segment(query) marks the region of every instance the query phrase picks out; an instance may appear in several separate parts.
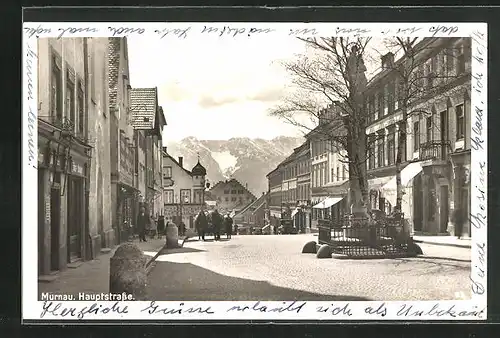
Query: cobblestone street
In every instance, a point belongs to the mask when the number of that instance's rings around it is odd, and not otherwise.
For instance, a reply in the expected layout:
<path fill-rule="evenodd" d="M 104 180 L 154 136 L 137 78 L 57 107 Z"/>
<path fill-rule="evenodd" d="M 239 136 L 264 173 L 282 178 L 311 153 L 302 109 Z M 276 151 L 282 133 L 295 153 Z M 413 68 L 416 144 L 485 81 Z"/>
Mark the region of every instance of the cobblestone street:
<path fill-rule="evenodd" d="M 324 300 L 434 300 L 466 299 L 470 298 L 469 276 L 470 266 L 470 249 L 421 244 L 425 255 L 417 258 L 362 260 L 317 259 L 314 254 L 301 254 L 302 247 L 306 242 L 318 239 L 312 235 L 272 235 L 270 236 L 234 236 L 230 241 L 212 242 L 190 241 L 178 252 L 161 255 L 158 259 L 156 266 L 151 273 L 150 294 L 151 298 L 157 300 Z"/>

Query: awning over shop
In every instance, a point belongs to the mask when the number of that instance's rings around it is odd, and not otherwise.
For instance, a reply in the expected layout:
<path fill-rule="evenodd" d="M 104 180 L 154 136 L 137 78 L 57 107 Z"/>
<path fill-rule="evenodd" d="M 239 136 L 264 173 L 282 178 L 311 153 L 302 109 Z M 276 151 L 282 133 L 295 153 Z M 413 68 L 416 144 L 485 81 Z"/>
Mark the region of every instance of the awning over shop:
<path fill-rule="evenodd" d="M 420 162 L 414 162 L 406 166 L 401 172 L 401 183 L 402 187 L 406 187 L 414 177 L 418 175 L 423 169 Z M 394 175 L 382 188 L 382 192 L 387 201 L 389 201 L 392 205 L 396 204 L 397 191 L 396 178 Z"/>
<path fill-rule="evenodd" d="M 341 201 L 344 197 L 328 197 L 321 202 L 313 206 L 313 208 L 319 209 L 323 209 L 328 208 L 332 206 Z"/>
<path fill-rule="evenodd" d="M 281 217 L 281 213 L 277 211 L 270 211 L 270 216 L 275 217 L 281 218 L 279 217 Z"/>
<path fill-rule="evenodd" d="M 382 188 L 392 177 L 393 176 L 388 176 L 384 177 L 380 177 L 371 179 L 368 180 L 368 185 L 370 190 L 378 190 Z"/>
<path fill-rule="evenodd" d="M 329 196 L 313 196 L 311 199 L 311 204 L 313 204 L 313 205 L 321 202 L 327 198 Z"/>
<path fill-rule="evenodd" d="M 291 216 L 292 218 L 298 213 L 299 209 L 297 208 L 296 208 L 292 211 Z"/>

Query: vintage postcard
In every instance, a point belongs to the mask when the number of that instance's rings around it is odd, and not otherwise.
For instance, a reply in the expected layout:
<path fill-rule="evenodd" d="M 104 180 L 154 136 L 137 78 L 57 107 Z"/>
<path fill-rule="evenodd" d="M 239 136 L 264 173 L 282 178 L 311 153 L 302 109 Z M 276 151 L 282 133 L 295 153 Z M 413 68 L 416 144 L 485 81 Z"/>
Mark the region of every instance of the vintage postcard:
<path fill-rule="evenodd" d="M 487 24 L 483 23 L 227 23 L 25 22 L 23 28 L 23 134 L 22 315 L 28 321 L 204 321 L 291 321 L 400 320 L 405 321 L 486 320 L 487 310 Z"/>

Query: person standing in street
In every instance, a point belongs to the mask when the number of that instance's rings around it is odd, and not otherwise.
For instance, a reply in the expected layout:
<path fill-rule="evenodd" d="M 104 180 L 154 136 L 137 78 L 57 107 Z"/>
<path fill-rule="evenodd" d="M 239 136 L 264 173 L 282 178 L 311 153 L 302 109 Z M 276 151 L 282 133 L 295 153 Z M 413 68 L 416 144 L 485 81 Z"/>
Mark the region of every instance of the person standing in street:
<path fill-rule="evenodd" d="M 232 219 L 229 214 L 227 214 L 224 220 L 225 228 L 227 239 L 230 239 L 232 235 L 233 220 Z"/>
<path fill-rule="evenodd" d="M 141 205 L 139 215 L 138 213 L 137 225 L 139 236 L 140 241 L 142 242 L 146 242 L 147 241 L 145 236 L 146 230 L 147 225 L 149 221 L 149 217 L 147 214 L 144 206 L 142 206 Z"/>
<path fill-rule="evenodd" d="M 200 211 L 197 217 L 195 222 L 195 226 L 198 232 L 199 238 L 200 239 L 201 238 L 204 242 L 205 240 L 205 232 L 208 226 L 208 222 L 207 218 L 205 214 L 202 209 L 202 211 Z"/>
<path fill-rule="evenodd" d="M 182 236 L 184 236 L 185 232 L 185 224 L 182 220 L 180 223 L 179 229 L 180 227 L 179 231 L 180 230 L 179 234 Z"/>
<path fill-rule="evenodd" d="M 455 235 L 459 240 L 462 236 L 463 228 L 463 226 L 465 222 L 465 215 L 463 209 L 459 207 L 460 208 L 455 209 L 454 213 L 453 214 L 453 219 Z"/>
<path fill-rule="evenodd" d="M 220 240 L 220 232 L 222 225 L 223 219 L 222 221 L 222 217 L 218 212 L 216 208 L 212 214 L 211 216 L 213 228 L 214 228 L 214 240 L 216 241 Z"/>

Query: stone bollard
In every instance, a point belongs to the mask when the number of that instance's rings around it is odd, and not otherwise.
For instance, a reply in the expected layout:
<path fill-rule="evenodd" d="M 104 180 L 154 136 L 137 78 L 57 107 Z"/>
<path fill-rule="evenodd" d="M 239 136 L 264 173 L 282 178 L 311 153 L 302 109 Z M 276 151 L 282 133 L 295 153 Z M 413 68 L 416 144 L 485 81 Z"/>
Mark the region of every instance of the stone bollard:
<path fill-rule="evenodd" d="M 178 229 L 176 225 L 172 223 L 171 223 L 167 226 L 166 231 L 166 244 L 167 248 L 177 248 L 179 247 L 178 238 Z"/>
<path fill-rule="evenodd" d="M 319 248 L 319 249 L 316 254 L 316 257 L 320 259 L 328 258 L 332 258 L 332 249 L 329 245 L 325 244 Z"/>
<path fill-rule="evenodd" d="M 148 278 L 145 267 L 148 259 L 137 246 L 131 243 L 125 243 L 120 246 L 110 260 L 109 292 L 113 294 L 119 294 L 124 293 L 131 294 L 135 300 L 147 300 L 147 294 L 146 289 L 148 282 Z"/>

